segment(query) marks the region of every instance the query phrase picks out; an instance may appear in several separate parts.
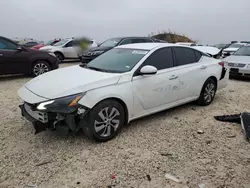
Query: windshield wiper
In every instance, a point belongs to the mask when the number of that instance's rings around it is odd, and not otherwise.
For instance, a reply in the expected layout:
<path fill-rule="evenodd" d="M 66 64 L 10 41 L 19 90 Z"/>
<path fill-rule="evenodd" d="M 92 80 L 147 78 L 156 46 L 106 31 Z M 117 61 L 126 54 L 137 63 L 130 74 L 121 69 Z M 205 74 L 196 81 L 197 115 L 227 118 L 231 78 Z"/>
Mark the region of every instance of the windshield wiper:
<path fill-rule="evenodd" d="M 93 70 L 103 72 L 109 72 L 105 70 L 100 68 L 88 66 L 85 64 L 83 64 L 79 66 L 81 66 L 81 67 Z"/>

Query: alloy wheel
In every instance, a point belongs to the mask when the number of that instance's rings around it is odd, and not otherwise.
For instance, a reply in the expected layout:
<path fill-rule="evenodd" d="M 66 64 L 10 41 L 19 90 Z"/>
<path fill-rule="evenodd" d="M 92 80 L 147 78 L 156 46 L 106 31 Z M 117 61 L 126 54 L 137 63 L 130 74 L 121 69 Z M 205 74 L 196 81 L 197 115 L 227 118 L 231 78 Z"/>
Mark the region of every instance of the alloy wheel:
<path fill-rule="evenodd" d="M 204 96 L 204 100 L 208 103 L 210 103 L 212 100 L 215 94 L 215 85 L 214 84 L 210 82 L 210 84 L 209 82 L 205 88 Z"/>
<path fill-rule="evenodd" d="M 36 76 L 37 76 L 49 71 L 49 68 L 46 64 L 42 63 L 38 63 L 34 66 L 33 71 Z"/>
<path fill-rule="evenodd" d="M 114 107 L 107 107 L 103 109 L 98 113 L 98 120 L 95 120 L 94 123 L 94 128 L 96 133 L 102 137 L 108 137 L 115 133 L 118 128 L 120 125 L 120 118 L 118 117 L 120 114 L 120 112 Z"/>

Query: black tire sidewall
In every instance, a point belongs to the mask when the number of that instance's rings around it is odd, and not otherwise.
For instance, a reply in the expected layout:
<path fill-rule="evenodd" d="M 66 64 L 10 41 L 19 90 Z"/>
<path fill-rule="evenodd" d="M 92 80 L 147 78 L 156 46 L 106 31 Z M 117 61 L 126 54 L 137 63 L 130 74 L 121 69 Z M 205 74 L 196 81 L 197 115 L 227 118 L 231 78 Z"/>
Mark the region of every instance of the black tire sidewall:
<path fill-rule="evenodd" d="M 64 60 L 64 58 L 62 54 L 57 52 L 55 54 L 60 63 Z"/>
<path fill-rule="evenodd" d="M 90 138 L 95 140 L 99 142 L 105 142 L 110 140 L 116 136 L 118 134 L 125 123 L 125 112 L 123 106 L 118 102 L 114 100 L 106 100 L 97 104 L 89 113 L 87 119 L 87 125 L 85 125 L 84 131 L 87 135 Z M 95 119 L 97 118 L 98 114 L 101 110 L 105 108 L 106 107 L 115 107 L 120 113 L 119 117 L 120 121 L 119 127 L 117 129 L 113 134 L 108 137 L 102 137 L 95 132 L 94 125 Z"/>
<path fill-rule="evenodd" d="M 51 67 L 48 62 L 44 61 L 35 61 L 37 62 L 33 63 L 31 73 L 32 77 L 35 77 L 40 75 L 35 75 L 34 70 L 35 65 L 39 64 L 40 63 L 45 64 L 48 68 L 49 69 L 48 73 L 51 69 Z"/>
<path fill-rule="evenodd" d="M 212 103 L 214 99 L 217 89 L 217 83 L 213 80 L 215 79 L 210 78 L 208 79 L 207 79 L 203 86 L 202 91 L 198 100 L 198 104 L 205 106 L 206 106 Z M 205 101 L 204 96 L 205 92 L 205 88 L 206 88 L 208 84 L 211 84 L 209 83 L 213 83 L 215 87 L 215 93 L 210 102 Z"/>

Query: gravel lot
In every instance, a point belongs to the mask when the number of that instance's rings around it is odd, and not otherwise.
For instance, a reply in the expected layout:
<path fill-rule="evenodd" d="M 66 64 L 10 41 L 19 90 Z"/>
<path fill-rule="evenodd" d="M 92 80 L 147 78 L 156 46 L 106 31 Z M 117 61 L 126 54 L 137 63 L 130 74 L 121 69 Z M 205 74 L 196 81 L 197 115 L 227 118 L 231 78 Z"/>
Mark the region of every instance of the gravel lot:
<path fill-rule="evenodd" d="M 81 132 L 77 135 L 71 135 L 67 138 L 62 138 L 49 131 L 34 135 L 34 130 L 30 123 L 20 116 L 19 101 L 16 91 L 31 78 L 20 77 L 0 78 L 0 102 L 1 106 L 0 113 L 0 184 L 0 188 L 27 187 L 47 187 L 51 188 L 78 187 L 94 188 L 99 187 L 109 188 L 112 184 L 116 187 L 152 188 L 157 187 L 198 188 L 200 184 L 205 184 L 205 188 L 250 188 L 250 143 L 245 141 L 239 125 L 214 121 L 213 116 L 218 115 L 238 113 L 244 111 L 250 111 L 249 98 L 250 82 L 246 80 L 230 80 L 228 87 L 218 93 L 213 103 L 207 107 L 200 107 L 193 104 L 186 105 L 150 116 L 130 123 L 114 140 L 100 144 L 90 141 Z M 166 172 L 178 178 L 182 181 L 178 183 L 165 178 Z M 111 178 L 111 173 L 115 174 L 116 178 Z M 73 65 L 68 63 L 62 66 Z"/>

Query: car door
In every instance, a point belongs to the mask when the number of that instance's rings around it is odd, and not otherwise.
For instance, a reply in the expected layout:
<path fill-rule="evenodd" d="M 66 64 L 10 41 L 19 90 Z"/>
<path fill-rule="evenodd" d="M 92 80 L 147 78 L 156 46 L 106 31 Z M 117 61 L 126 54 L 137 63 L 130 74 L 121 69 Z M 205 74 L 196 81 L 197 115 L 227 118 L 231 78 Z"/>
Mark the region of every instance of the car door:
<path fill-rule="evenodd" d="M 134 94 L 135 100 L 139 100 L 144 109 L 151 109 L 156 108 L 169 103 L 173 103 L 178 100 L 178 90 L 179 82 L 176 71 L 174 65 L 172 49 L 169 47 L 159 49 L 151 54 L 144 62 L 135 73 L 132 80 L 132 86 Z M 146 65 L 152 65 L 158 69 L 157 73 L 154 75 L 143 76 L 138 74 L 141 68 Z"/>
<path fill-rule="evenodd" d="M 178 75 L 180 83 L 179 88 L 180 89 L 179 96 L 179 100 L 189 99 L 199 96 L 202 87 L 204 83 L 204 78 L 206 77 L 205 72 L 206 66 L 201 63 L 200 60 L 202 56 L 202 53 L 200 52 L 187 47 L 173 47 L 173 49 L 175 57 L 175 65 L 178 71 Z"/>
<path fill-rule="evenodd" d="M 28 73 L 29 69 L 29 56 L 27 51 L 25 50 L 17 50 L 18 45 L 10 41 L 3 38 L 0 38 L 0 75 L 12 74 L 27 73 Z"/>
<path fill-rule="evenodd" d="M 69 41 L 68 43 L 63 46 L 63 52 L 65 57 L 68 58 L 77 58 L 78 56 L 77 50 L 76 47 L 73 46 L 74 41 L 72 40 L 73 41 Z"/>

